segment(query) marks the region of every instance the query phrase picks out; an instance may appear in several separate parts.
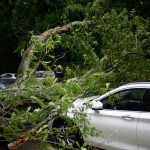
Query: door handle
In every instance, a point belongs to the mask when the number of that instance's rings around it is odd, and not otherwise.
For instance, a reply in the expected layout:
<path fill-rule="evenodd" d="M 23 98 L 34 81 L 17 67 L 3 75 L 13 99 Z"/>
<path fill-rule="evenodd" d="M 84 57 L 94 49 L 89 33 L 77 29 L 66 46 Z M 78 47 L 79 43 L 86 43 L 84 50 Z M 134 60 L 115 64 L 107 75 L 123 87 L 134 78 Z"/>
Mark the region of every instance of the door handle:
<path fill-rule="evenodd" d="M 134 119 L 134 117 L 129 115 L 125 116 L 120 116 L 124 119 L 127 120 L 129 120 L 129 121 Z"/>

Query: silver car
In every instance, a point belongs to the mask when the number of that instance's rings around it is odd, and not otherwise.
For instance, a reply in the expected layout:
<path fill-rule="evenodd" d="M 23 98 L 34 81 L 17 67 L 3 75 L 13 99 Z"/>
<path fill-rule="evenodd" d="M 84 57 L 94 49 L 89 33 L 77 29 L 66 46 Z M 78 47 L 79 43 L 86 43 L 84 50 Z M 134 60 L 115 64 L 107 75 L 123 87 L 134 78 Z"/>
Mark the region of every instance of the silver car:
<path fill-rule="evenodd" d="M 139 82 L 137 83 L 133 83 L 127 84 L 115 89 L 110 91 L 103 95 L 96 98 L 91 98 L 92 107 L 86 110 L 86 114 L 88 115 L 91 127 L 95 127 L 97 130 L 102 132 L 100 136 L 91 136 L 83 137 L 83 142 L 99 148 L 109 150 L 122 150 L 120 149 L 129 150 L 150 150 L 150 126 L 149 128 L 150 122 L 150 82 Z M 82 107 L 85 101 L 81 99 L 79 99 L 74 102 L 74 106 L 77 108 Z M 62 121 L 58 123 L 62 124 Z M 77 137 L 76 140 L 80 140 Z M 66 130 L 66 125 L 65 128 Z"/>
<path fill-rule="evenodd" d="M 16 78 L 15 74 L 13 73 L 5 73 L 1 75 L 0 76 L 0 83 L 6 87 L 4 88 L 7 88 L 12 84 L 15 82 Z"/>

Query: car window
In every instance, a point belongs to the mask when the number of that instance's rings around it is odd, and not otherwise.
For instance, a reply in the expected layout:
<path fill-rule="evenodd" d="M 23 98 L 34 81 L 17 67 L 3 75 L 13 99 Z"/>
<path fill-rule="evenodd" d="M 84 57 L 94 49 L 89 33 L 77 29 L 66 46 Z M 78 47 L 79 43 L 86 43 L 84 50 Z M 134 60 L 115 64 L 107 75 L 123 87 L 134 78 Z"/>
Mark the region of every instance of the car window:
<path fill-rule="evenodd" d="M 103 104 L 103 108 L 105 109 L 122 110 L 129 110 L 138 111 L 140 108 L 141 101 L 143 97 L 145 90 L 143 89 L 128 89 L 130 90 L 126 90 L 115 93 L 109 96 L 102 100 L 101 100 Z"/>
<path fill-rule="evenodd" d="M 145 93 L 143 97 L 143 105 L 142 110 L 145 111 L 149 111 L 150 113 L 150 89 L 146 89 Z"/>

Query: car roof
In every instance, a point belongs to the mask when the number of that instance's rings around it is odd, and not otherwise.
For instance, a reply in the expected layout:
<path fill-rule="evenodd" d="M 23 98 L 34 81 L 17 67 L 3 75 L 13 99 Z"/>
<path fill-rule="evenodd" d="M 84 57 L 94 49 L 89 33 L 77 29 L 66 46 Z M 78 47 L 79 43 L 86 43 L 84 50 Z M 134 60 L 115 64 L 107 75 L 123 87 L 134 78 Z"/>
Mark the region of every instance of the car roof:
<path fill-rule="evenodd" d="M 102 99 L 106 97 L 111 94 L 124 90 L 133 89 L 142 88 L 146 89 L 150 89 L 150 82 L 132 82 L 134 83 L 129 83 L 121 86 L 117 88 L 113 89 L 110 91 L 109 91 L 106 93 L 102 95 L 98 98 L 99 100 L 99 98 Z"/>
<path fill-rule="evenodd" d="M 125 85 L 132 84 L 150 84 L 150 83 L 149 79 L 148 81 L 145 81 L 133 82 L 125 84 Z"/>
<path fill-rule="evenodd" d="M 150 82 L 134 82 L 130 83 L 120 86 L 119 88 L 150 88 Z"/>

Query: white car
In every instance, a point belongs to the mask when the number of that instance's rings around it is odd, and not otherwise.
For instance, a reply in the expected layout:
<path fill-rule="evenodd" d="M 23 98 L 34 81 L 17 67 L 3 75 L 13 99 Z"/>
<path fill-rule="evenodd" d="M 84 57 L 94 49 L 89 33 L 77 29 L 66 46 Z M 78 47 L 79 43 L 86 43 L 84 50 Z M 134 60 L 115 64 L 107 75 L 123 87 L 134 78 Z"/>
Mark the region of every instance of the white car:
<path fill-rule="evenodd" d="M 115 89 L 110 91 L 103 95 L 96 98 L 92 99 L 92 108 L 86 110 L 87 115 L 88 115 L 91 127 L 95 127 L 98 131 L 102 131 L 102 135 L 93 137 L 94 136 L 83 137 L 83 142 L 102 149 L 111 150 L 122 150 L 120 149 L 129 150 L 149 150 L 150 148 L 150 91 L 150 82 L 140 82 L 134 83 L 127 84 Z M 79 99 L 74 102 L 74 106 L 79 108 L 84 104 L 84 100 Z M 61 121 L 57 120 L 54 124 L 60 126 L 64 133 L 66 129 L 66 125 L 63 126 L 62 119 Z M 77 141 L 81 142 L 80 137 L 79 139 L 75 136 L 69 139 L 69 135 L 66 141 L 68 142 L 74 139 Z"/>

